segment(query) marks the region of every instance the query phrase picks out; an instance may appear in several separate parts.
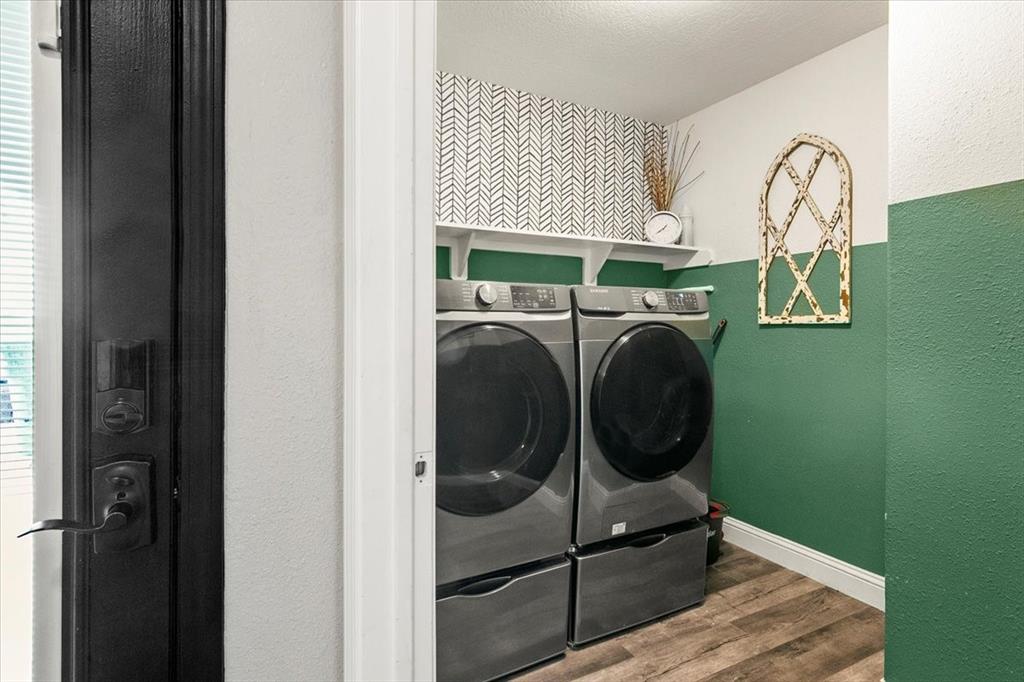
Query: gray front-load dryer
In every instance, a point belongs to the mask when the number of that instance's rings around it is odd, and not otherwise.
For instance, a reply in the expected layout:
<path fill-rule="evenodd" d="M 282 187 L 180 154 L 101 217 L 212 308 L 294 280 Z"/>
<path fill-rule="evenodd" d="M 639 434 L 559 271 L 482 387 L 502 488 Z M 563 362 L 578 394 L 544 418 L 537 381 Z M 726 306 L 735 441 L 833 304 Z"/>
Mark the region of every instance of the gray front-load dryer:
<path fill-rule="evenodd" d="M 574 535 L 574 544 L 582 546 L 690 520 L 707 513 L 712 447 L 712 346 L 707 297 L 703 292 L 616 287 L 577 286 L 573 288 L 574 312 L 579 355 L 579 455 L 578 506 Z"/>
<path fill-rule="evenodd" d="M 437 285 L 437 366 L 436 578 L 438 586 L 565 554 L 571 541 L 575 444 L 572 434 L 575 416 L 574 348 L 569 287 L 561 286 L 438 280 Z"/>

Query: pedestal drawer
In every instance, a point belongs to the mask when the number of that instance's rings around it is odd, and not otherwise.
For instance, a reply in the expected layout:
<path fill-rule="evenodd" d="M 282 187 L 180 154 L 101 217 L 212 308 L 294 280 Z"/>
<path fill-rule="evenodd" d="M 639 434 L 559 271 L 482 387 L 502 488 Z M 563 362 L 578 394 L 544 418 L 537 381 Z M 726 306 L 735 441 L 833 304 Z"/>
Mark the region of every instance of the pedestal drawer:
<path fill-rule="evenodd" d="M 570 596 L 570 564 L 566 559 L 555 564 L 527 573 L 501 575 L 461 586 L 456 593 L 438 598 L 436 611 L 437 629 L 437 679 L 446 681 L 487 680 L 504 675 L 563 653 L 566 647 Z"/>
<path fill-rule="evenodd" d="M 581 644 L 700 602 L 704 598 L 707 525 L 695 521 L 692 525 L 670 530 L 653 532 L 590 552 L 582 552 L 574 558 L 575 582 L 575 609 L 571 640 L 572 644 Z"/>

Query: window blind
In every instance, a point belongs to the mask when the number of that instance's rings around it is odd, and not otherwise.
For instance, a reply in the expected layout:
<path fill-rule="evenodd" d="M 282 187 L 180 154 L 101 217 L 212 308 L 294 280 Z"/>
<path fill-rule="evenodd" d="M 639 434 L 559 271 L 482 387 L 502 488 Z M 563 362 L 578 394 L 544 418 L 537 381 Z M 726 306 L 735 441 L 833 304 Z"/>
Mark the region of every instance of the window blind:
<path fill-rule="evenodd" d="M 4 495 L 31 493 L 33 441 L 33 329 L 34 295 L 33 260 L 34 246 L 32 188 L 31 73 L 30 0 L 4 0 L 0 5 L 0 486 Z"/>

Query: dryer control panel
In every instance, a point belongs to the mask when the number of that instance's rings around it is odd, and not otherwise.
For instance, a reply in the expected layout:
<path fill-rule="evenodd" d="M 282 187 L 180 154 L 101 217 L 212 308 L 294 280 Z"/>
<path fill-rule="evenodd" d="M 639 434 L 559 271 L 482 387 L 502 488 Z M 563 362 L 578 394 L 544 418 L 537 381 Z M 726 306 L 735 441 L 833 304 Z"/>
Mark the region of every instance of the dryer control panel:
<path fill-rule="evenodd" d="M 463 310 L 480 311 L 553 312 L 570 310 L 570 300 L 569 287 L 562 285 L 515 284 L 499 282 L 436 280 L 436 309 L 440 311 Z"/>
<path fill-rule="evenodd" d="M 571 289 L 577 307 L 581 312 L 604 313 L 662 313 L 695 314 L 707 313 L 709 309 L 707 294 L 701 291 L 623 287 L 575 286 Z"/>

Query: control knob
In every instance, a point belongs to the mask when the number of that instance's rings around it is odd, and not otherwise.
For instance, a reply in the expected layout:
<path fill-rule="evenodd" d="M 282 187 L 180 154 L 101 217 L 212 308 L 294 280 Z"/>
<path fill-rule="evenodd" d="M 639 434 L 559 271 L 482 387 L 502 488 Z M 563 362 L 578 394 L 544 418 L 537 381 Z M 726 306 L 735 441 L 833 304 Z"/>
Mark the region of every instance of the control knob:
<path fill-rule="evenodd" d="M 659 300 L 657 294 L 653 291 L 648 291 L 643 294 L 642 299 L 643 304 L 649 309 L 652 309 L 658 306 Z"/>
<path fill-rule="evenodd" d="M 491 306 L 497 301 L 498 297 L 497 289 L 491 283 L 484 283 L 479 286 L 476 291 L 477 300 L 482 304 L 487 306 Z"/>

